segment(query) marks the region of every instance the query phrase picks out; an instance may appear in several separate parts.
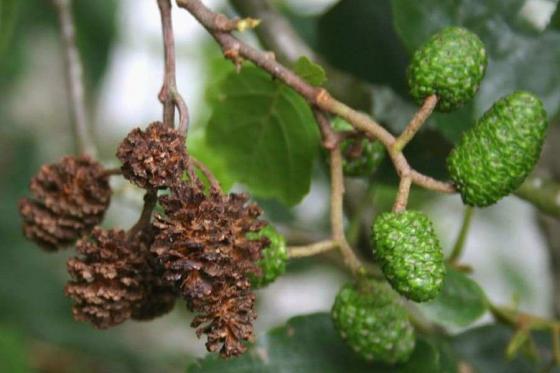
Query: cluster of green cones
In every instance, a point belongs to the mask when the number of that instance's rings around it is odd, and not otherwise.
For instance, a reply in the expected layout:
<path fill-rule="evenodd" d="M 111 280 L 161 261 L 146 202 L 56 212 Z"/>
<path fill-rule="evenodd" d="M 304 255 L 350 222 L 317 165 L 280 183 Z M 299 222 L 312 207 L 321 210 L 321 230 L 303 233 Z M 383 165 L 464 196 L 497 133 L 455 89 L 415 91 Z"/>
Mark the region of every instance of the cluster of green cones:
<path fill-rule="evenodd" d="M 367 360 L 392 364 L 407 361 L 415 347 L 415 332 L 404 304 L 405 301 L 424 302 L 434 299 L 441 291 L 446 273 L 445 258 L 431 220 L 421 211 L 407 210 L 381 213 L 372 224 L 371 240 L 374 257 L 386 280 L 382 282 L 368 277 L 361 277 L 355 282 L 344 285 L 337 295 L 332 310 L 332 319 L 340 335 L 358 355 Z M 530 92 L 516 91 L 496 101 L 464 135 L 447 159 L 448 171 L 465 205 L 480 207 L 489 206 L 515 191 L 527 177 L 538 161 L 548 125 L 547 115 L 541 100 Z M 436 111 L 449 112 L 458 109 L 475 96 L 486 71 L 488 60 L 482 41 L 473 33 L 461 27 L 447 27 L 431 37 L 413 56 L 408 71 L 408 80 L 411 96 L 419 104 L 434 94 L 437 98 Z M 342 141 L 341 148 L 344 159 L 343 170 L 346 176 L 368 177 L 374 173 L 385 156 L 384 145 L 368 139 L 349 137 Z M 268 225 L 253 237 L 266 236 L 270 242 L 260 262 L 262 273 L 252 278 L 253 287 L 262 287 L 272 282 L 285 271 L 288 256 L 284 238 Z M 345 122 L 335 122 L 335 129 L 340 132 L 349 131 L 353 128 Z"/>

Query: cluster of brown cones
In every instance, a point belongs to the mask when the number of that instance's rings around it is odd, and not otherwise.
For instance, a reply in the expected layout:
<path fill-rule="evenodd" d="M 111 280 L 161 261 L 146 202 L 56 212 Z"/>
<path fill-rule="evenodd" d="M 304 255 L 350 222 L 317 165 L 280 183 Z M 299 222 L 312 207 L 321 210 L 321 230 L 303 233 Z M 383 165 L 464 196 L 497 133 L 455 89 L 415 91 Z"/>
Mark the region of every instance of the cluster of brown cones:
<path fill-rule="evenodd" d="M 247 276 L 259 273 L 258 261 L 269 239 L 247 239 L 247 234 L 261 229 L 266 223 L 259 219 L 261 211 L 256 205 L 247 203 L 248 197 L 241 194 L 225 195 L 220 191 L 207 187 L 189 171 L 189 158 L 184 146 L 185 138 L 174 129 L 155 121 L 144 130 L 136 129 L 130 132 L 118 148 L 117 156 L 122 163 L 122 175 L 129 181 L 153 194 L 162 189 L 170 192 L 157 198 L 164 212 L 154 215 L 129 231 L 100 228 L 100 224 L 110 201 L 109 173 L 100 164 L 86 156 L 67 156 L 57 163 L 43 166 L 30 183 L 32 198 L 23 198 L 20 203 L 24 235 L 48 251 L 55 251 L 76 243 L 77 256 L 69 259 L 67 266 L 71 278 L 64 291 L 74 300 L 73 315 L 78 320 L 87 321 L 102 329 L 117 325 L 129 319 L 148 320 L 164 314 L 172 309 L 177 297 L 182 297 L 190 310 L 197 313 L 191 325 L 197 329 L 197 335 L 208 334 L 207 348 L 226 357 L 239 355 L 246 350 L 245 342 L 252 340 L 255 298 Z"/>

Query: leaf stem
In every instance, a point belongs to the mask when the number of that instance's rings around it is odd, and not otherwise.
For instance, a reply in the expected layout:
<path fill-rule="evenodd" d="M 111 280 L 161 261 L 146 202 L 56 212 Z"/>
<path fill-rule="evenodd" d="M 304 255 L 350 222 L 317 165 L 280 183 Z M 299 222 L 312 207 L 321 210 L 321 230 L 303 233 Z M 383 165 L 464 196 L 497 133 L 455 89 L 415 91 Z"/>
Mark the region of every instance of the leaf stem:
<path fill-rule="evenodd" d="M 474 208 L 471 206 L 466 206 L 464 210 L 464 214 L 463 219 L 460 230 L 452 250 L 448 258 L 448 263 L 453 264 L 457 262 L 461 255 L 464 248 L 474 213 Z"/>

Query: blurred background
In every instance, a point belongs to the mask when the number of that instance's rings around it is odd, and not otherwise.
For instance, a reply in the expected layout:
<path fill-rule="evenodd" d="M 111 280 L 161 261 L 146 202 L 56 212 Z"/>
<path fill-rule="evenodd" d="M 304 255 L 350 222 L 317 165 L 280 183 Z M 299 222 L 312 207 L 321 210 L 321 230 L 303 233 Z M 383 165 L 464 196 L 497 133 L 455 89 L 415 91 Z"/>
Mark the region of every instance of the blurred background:
<path fill-rule="evenodd" d="M 59 40 L 56 15 L 48 0 L 0 0 L 0 371 L 79 372 L 180 372 L 193 360 L 205 355 L 204 342 L 197 339 L 189 325 L 191 317 L 179 301 L 174 312 L 150 323 L 129 322 L 108 331 L 98 331 L 71 318 L 71 302 L 62 293 L 67 277 L 65 262 L 73 250 L 47 255 L 21 237 L 17 201 L 28 192 L 27 183 L 42 163 L 54 162 L 72 150 L 62 48 Z M 117 144 L 131 129 L 159 119 L 162 111 L 157 95 L 162 83 L 163 65 L 160 21 L 156 1 L 112 0 L 74 0 L 79 47 L 85 68 L 87 107 L 102 161 L 109 166 L 118 166 L 114 154 Z M 354 103 L 372 112 L 395 132 L 407 122 L 404 118 L 415 110 L 402 92 L 403 74 L 409 54 L 397 37 L 391 19 L 389 1 L 378 1 L 380 8 L 352 15 L 350 7 L 368 0 L 273 1 L 275 8 L 294 25 L 302 37 L 333 66 L 372 85 L 373 99 Z M 494 206 L 476 212 L 463 260 L 474 268 L 473 276 L 497 304 L 519 304 L 523 310 L 545 316 L 555 315 L 555 282 L 559 227 L 555 219 L 543 216 L 532 204 L 510 196 Z M 193 152 L 202 159 L 212 158 L 204 142 L 204 126 L 211 113 L 204 92 L 231 68 L 207 33 L 186 12 L 175 8 L 173 17 L 177 49 L 177 85 L 190 108 L 193 126 L 189 140 Z M 347 276 L 334 259 L 330 255 L 290 262 L 287 275 L 258 293 L 258 335 L 298 314 L 329 310 L 336 292 Z M 273 200 L 258 199 L 266 213 L 293 244 L 304 243 L 328 236 L 328 182 L 323 161 L 318 159 L 311 193 L 298 205 L 288 208 Z M 355 211 L 365 197 L 374 202 L 372 208 L 360 212 L 360 221 L 347 223 L 355 228 L 354 243 L 368 257 L 367 236 L 361 229 L 376 212 L 390 207 L 396 186 L 388 164 L 384 166 L 374 189 L 368 180 L 350 180 L 347 186 L 348 212 Z M 446 250 L 451 247 L 460 227 L 464 208 L 458 196 L 443 197 L 415 189 L 411 204 L 422 209 L 432 218 Z M 442 153 L 447 151 L 455 130 L 441 127 L 436 117 L 418 141 L 418 148 L 429 149 L 431 154 L 413 148 L 411 162 L 432 175 L 441 176 Z M 142 191 L 115 179 L 113 186 L 116 192 L 105 225 L 127 228 L 136 220 L 142 201 Z M 547 28 L 557 5 L 554 1 L 528 0 L 516 12 L 516 22 L 522 20 L 527 39 Z M 553 128 L 538 176 L 558 176 L 557 130 Z M 546 66 L 532 64 L 531 80 L 550 85 L 548 73 L 558 75 L 560 49 L 551 57 L 541 55 Z M 488 70 L 494 91 L 482 87 L 482 98 L 494 97 L 507 86 L 493 71 L 503 68 L 497 63 Z M 560 88 L 547 86 L 546 105 L 554 118 L 559 105 Z M 235 10 L 223 0 L 207 0 L 206 5 L 233 15 Z M 490 3 L 481 2 L 480 19 L 492 26 Z M 493 46 L 499 51 L 495 61 L 509 65 L 498 57 L 513 45 L 507 38 Z M 522 50 L 507 58 L 520 61 L 540 51 Z M 511 68 L 515 84 L 522 86 L 527 83 Z M 248 31 L 243 37 L 258 46 L 258 39 Z M 485 110 L 489 105 L 480 104 L 473 112 Z"/>

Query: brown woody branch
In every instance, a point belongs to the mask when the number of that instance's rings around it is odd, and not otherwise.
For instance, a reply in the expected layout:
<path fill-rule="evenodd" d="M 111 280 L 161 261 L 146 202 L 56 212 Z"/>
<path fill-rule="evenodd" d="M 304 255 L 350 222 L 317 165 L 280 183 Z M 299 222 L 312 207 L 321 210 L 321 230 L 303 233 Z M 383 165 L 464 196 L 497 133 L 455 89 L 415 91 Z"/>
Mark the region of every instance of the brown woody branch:
<path fill-rule="evenodd" d="M 221 187 L 218 180 L 216 178 L 207 166 L 202 162 L 196 159 L 190 155 L 189 160 L 195 168 L 196 167 L 201 172 L 210 184 L 211 187 L 217 191 L 221 193 L 222 191 Z"/>
<path fill-rule="evenodd" d="M 321 241 L 307 245 L 297 246 L 292 246 L 288 247 L 288 256 L 291 258 L 298 258 L 311 256 L 320 254 L 334 249 L 338 247 L 338 243 L 333 240 L 327 240 L 325 241 Z"/>
<path fill-rule="evenodd" d="M 344 180 L 342 158 L 339 141 L 333 140 L 336 136 L 333 130 L 327 115 L 319 110 L 315 110 L 314 114 L 321 130 L 324 142 L 329 141 L 333 146 L 329 148 L 330 156 L 330 174 L 331 183 L 330 204 L 331 210 L 330 214 L 331 228 L 333 238 L 332 241 L 336 243 L 347 267 L 355 274 L 359 273 L 364 269 L 362 264 L 347 241 L 344 229 L 343 197 L 344 193 Z"/>
<path fill-rule="evenodd" d="M 393 148 L 397 151 L 401 151 L 413 138 L 421 127 L 426 121 L 432 113 L 436 105 L 437 105 L 438 99 L 436 95 L 431 95 L 426 98 L 422 106 L 418 112 L 414 116 L 403 132 L 401 134 L 396 140 Z"/>
<path fill-rule="evenodd" d="M 371 110 L 373 86 L 349 74 L 335 68 L 312 50 L 294 29 L 288 19 L 271 4 L 269 0 L 229 0 L 240 16 L 259 18 L 263 23 L 255 29 L 255 33 L 264 48 L 274 51 L 277 60 L 284 65 L 291 66 L 302 56 L 306 56 L 321 65 L 326 71 L 329 78 L 324 85 L 333 95 L 357 108 L 367 111 Z"/>
<path fill-rule="evenodd" d="M 157 0 L 158 6 L 160 11 L 164 49 L 164 81 L 158 97 L 163 106 L 163 120 L 164 124 L 169 126 L 174 127 L 175 108 L 177 107 L 180 117 L 179 131 L 186 132 L 188 128 L 189 117 L 187 105 L 178 91 L 176 81 L 176 67 L 175 46 L 171 10 L 171 0 Z"/>
<path fill-rule="evenodd" d="M 394 165 L 400 177 L 410 177 L 411 182 L 430 190 L 447 193 L 452 193 L 456 190 L 451 183 L 442 182 L 417 172 L 410 167 L 402 152 L 394 149 L 395 137 L 369 116 L 359 112 L 332 97 L 325 89 L 312 86 L 264 52 L 258 50 L 238 39 L 229 32 L 223 32 L 220 24 L 225 16 L 214 12 L 209 9 L 199 0 L 176 0 L 177 4 L 188 11 L 201 23 L 220 45 L 225 55 L 236 63 L 242 58 L 252 61 L 256 65 L 295 90 L 312 105 L 328 113 L 342 117 L 357 129 L 363 132 L 369 137 L 376 138 L 387 148 Z"/>
<path fill-rule="evenodd" d="M 76 149 L 78 152 L 88 154 L 94 158 L 96 154 L 96 148 L 90 134 L 88 124 L 85 106 L 83 76 L 83 69 L 78 50 L 76 46 L 76 39 L 74 22 L 71 10 L 71 0 L 51 0 L 57 12 L 59 23 L 61 40 L 62 40 L 65 53 L 65 62 L 66 80 L 69 98 L 69 108 L 73 125 L 73 129 Z"/>

